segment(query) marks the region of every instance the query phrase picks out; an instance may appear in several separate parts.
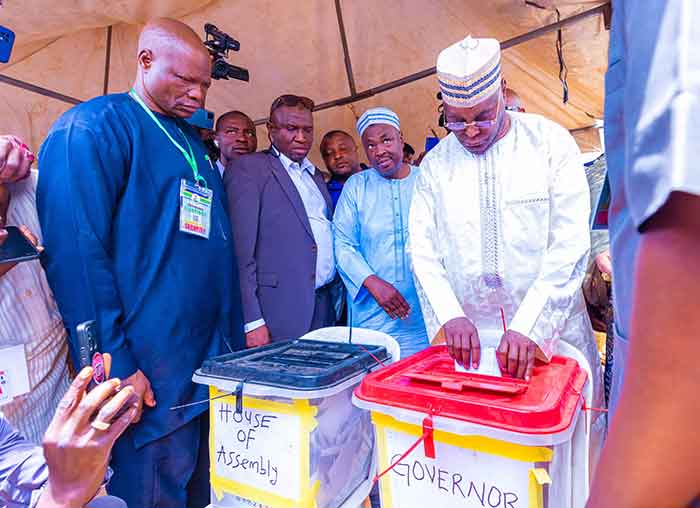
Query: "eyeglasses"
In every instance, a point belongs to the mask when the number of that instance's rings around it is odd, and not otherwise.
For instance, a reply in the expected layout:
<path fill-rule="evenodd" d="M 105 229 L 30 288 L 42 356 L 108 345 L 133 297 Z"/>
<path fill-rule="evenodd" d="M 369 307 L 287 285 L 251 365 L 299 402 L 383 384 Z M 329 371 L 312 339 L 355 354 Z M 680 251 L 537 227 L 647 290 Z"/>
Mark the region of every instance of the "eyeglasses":
<path fill-rule="evenodd" d="M 480 130 L 484 130 L 489 129 L 493 127 L 497 124 L 499 115 L 501 100 L 499 95 L 496 113 L 494 118 L 489 120 L 485 120 L 469 122 L 451 122 L 445 121 L 445 126 L 449 131 L 454 132 L 458 132 L 463 131 L 470 127 L 475 127 Z"/>
<path fill-rule="evenodd" d="M 272 103 L 270 110 L 270 116 L 272 116 L 272 113 L 277 109 L 282 106 L 294 107 L 300 105 L 309 111 L 313 111 L 315 105 L 312 99 L 306 97 L 289 94 L 284 95 L 280 96 Z"/>

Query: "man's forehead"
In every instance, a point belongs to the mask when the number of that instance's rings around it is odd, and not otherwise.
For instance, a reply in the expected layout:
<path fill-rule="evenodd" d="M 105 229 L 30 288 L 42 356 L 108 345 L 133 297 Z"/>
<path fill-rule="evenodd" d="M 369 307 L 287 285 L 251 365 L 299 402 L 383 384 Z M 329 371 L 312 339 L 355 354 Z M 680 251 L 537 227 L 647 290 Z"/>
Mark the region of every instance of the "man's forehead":
<path fill-rule="evenodd" d="M 393 126 L 386 124 L 373 124 L 368 127 L 363 134 L 362 139 L 365 140 L 370 140 L 379 137 L 392 134 L 399 134 L 399 131 Z"/>
<path fill-rule="evenodd" d="M 243 126 L 247 128 L 256 128 L 252 120 L 242 114 L 233 114 L 221 120 L 221 127 L 234 126 Z"/>
<path fill-rule="evenodd" d="M 348 144 L 354 146 L 355 142 L 353 138 L 348 134 L 341 132 L 337 132 L 329 136 L 326 143 L 343 144 Z"/>
<path fill-rule="evenodd" d="M 496 106 L 498 102 L 499 94 L 495 94 L 481 102 L 469 107 L 457 107 L 443 102 L 444 107 L 444 111 L 456 116 L 473 116 L 487 110 L 491 109 Z"/>
<path fill-rule="evenodd" d="M 273 114 L 277 120 L 288 124 L 300 125 L 312 125 L 313 122 L 312 112 L 305 108 L 296 106 L 289 106 L 283 105 L 276 109 Z"/>
<path fill-rule="evenodd" d="M 172 39 L 172 44 L 160 47 L 152 51 L 156 57 L 162 55 L 169 60 L 182 65 L 192 66 L 196 66 L 200 68 L 211 68 L 212 62 L 211 56 L 203 45 L 201 47 L 186 43 L 177 39 Z"/>

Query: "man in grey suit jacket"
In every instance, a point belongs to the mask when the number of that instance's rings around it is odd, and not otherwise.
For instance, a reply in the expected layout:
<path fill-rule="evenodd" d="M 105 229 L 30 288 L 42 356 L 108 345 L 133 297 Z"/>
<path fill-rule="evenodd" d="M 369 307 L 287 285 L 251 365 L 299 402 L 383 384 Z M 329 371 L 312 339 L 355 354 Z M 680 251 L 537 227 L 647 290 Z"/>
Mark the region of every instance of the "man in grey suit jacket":
<path fill-rule="evenodd" d="M 262 346 L 272 341 L 296 338 L 312 330 L 335 324 L 335 313 L 332 288 L 336 277 L 331 225 L 332 203 L 321 173 L 306 157 L 313 143 L 313 102 L 307 98 L 284 94 L 273 102 L 267 127 L 272 145 L 269 150 L 236 158 L 227 165 L 224 177 L 237 253 L 247 347 Z"/>

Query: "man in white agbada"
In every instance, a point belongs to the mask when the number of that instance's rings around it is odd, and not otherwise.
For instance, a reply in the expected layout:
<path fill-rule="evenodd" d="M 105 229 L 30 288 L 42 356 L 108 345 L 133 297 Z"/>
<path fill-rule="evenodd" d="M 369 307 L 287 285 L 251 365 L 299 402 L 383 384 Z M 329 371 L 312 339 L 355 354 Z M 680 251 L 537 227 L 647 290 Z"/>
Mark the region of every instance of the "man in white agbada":
<path fill-rule="evenodd" d="M 468 38 L 442 51 L 437 60 L 438 78 L 442 94 L 446 124 L 451 133 L 424 157 L 414 193 L 409 220 L 410 248 L 419 295 L 429 337 L 443 336 L 453 357 L 465 367 L 477 367 L 481 360 L 493 359 L 495 347 L 501 369 L 526 380 L 532 373 L 535 357 L 549 361 L 559 338 L 573 345 L 586 356 L 593 373 L 596 405 L 602 404 L 602 382 L 600 361 L 581 290 L 589 252 L 589 191 L 577 144 L 564 128 L 538 115 L 505 112 L 504 84 L 500 70 L 500 46 L 497 40 Z M 596 418 L 598 430 L 604 431 L 605 418 Z M 504 334 L 501 307 L 508 327 Z"/>

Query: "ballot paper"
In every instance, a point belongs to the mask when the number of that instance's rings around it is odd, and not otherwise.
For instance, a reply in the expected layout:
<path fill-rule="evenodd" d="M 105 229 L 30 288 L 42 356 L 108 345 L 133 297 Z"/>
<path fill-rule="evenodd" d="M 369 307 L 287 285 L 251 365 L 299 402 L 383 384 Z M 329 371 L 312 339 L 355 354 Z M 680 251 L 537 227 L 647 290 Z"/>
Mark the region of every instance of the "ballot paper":
<path fill-rule="evenodd" d="M 478 368 L 474 369 L 469 365 L 467 369 L 455 361 L 455 372 L 469 372 L 493 376 L 502 377 L 501 371 L 497 361 L 496 352 L 503 334 L 503 330 L 485 330 L 479 332 L 480 345 L 481 347 L 480 362 Z"/>

